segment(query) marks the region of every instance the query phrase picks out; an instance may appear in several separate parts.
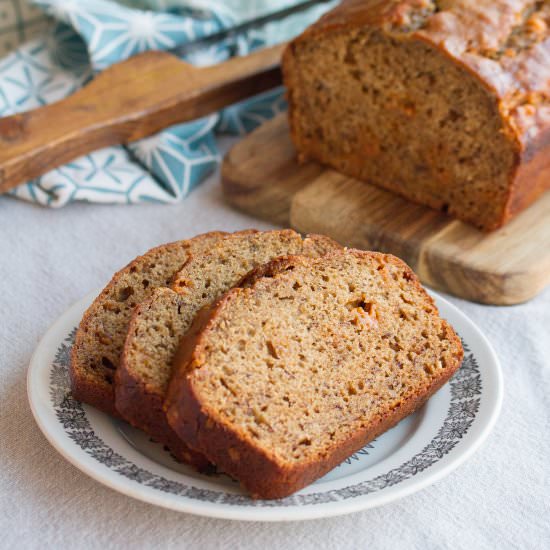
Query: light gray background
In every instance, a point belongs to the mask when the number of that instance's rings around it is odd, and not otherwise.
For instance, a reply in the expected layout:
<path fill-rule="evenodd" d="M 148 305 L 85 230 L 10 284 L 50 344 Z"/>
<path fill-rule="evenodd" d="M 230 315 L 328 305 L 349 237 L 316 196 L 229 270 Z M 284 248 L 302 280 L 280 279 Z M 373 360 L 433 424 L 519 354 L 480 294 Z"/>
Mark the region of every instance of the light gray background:
<path fill-rule="evenodd" d="M 53 321 L 83 295 L 105 284 L 115 270 L 152 246 L 215 229 L 231 231 L 250 227 L 267 228 L 271 226 L 231 210 L 223 202 L 217 176 L 213 176 L 180 205 L 117 206 L 73 205 L 60 210 L 51 210 L 0 197 L 0 507 L 0 548 L 213 548 L 306 549 L 310 548 L 435 549 L 550 548 L 550 289 L 526 305 L 503 308 L 482 306 L 451 298 L 485 333 L 495 348 L 504 369 L 505 395 L 502 413 L 493 433 L 474 457 L 445 479 L 428 488 L 391 505 L 343 517 L 299 523 L 242 523 L 201 518 L 156 508 L 121 495 L 93 481 L 63 459 L 47 442 L 34 423 L 27 401 L 25 376 L 29 359 L 39 339 Z"/>

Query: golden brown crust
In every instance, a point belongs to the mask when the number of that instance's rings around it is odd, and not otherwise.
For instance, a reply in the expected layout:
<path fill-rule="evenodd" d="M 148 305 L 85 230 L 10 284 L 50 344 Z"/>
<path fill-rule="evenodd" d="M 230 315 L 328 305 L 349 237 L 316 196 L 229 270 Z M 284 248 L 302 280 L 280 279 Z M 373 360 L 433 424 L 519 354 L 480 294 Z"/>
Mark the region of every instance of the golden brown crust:
<path fill-rule="evenodd" d="M 292 466 L 282 464 L 263 449 L 254 445 L 236 429 L 222 423 L 218 417 L 209 413 L 204 407 L 194 388 L 193 370 L 202 368 L 204 360 L 203 347 L 207 345 L 209 333 L 213 329 L 218 315 L 232 300 L 238 300 L 242 294 L 254 292 L 254 288 L 233 288 L 215 304 L 202 310 L 197 316 L 191 328 L 182 340 L 174 363 L 176 367 L 164 405 L 169 423 L 182 439 L 191 447 L 201 451 L 222 470 L 236 477 L 255 498 L 282 498 L 302 488 L 329 471 L 354 452 L 416 410 L 453 375 L 462 362 L 463 352 L 459 338 L 447 323 L 443 322 L 445 337 L 452 343 L 455 361 L 447 365 L 423 392 L 408 396 L 394 410 L 388 410 L 368 425 L 351 434 L 347 440 L 328 449 L 322 457 Z M 274 276 L 304 261 L 300 256 L 275 259 L 260 270 L 253 271 L 246 282 L 248 286 L 253 286 L 255 278 Z M 405 267 L 406 276 L 410 283 L 425 294 L 436 315 L 437 309 L 432 299 L 425 292 L 411 268 Z M 376 253 L 348 250 L 351 254 L 378 256 L 381 261 L 395 264 L 402 268 L 404 263 L 393 256 Z"/>
<path fill-rule="evenodd" d="M 175 433 L 168 424 L 163 409 L 164 396 L 156 393 L 153 389 L 146 386 L 143 381 L 134 377 L 124 366 L 124 359 L 116 373 L 116 404 L 117 414 L 136 427 L 143 430 L 160 443 L 166 446 L 171 453 L 180 461 L 193 466 L 201 472 L 208 472 L 213 469 L 212 465 L 204 455 L 189 448 Z"/>
<path fill-rule="evenodd" d="M 450 213 L 485 230 L 496 230 L 527 207 L 550 187 L 550 61 L 550 3 L 512 0 L 497 0 L 480 4 L 474 0 L 442 2 L 431 0 L 344 0 L 289 44 L 283 55 L 282 71 L 288 91 L 290 131 L 300 159 L 322 160 L 308 153 L 297 132 L 298 122 L 293 97 L 294 91 L 302 86 L 296 66 L 296 49 L 302 44 L 319 40 L 328 35 L 364 28 L 376 29 L 399 41 L 419 41 L 429 46 L 477 80 L 497 106 L 505 133 L 515 154 L 514 164 L 509 171 L 507 193 L 504 201 L 495 205 L 495 218 L 491 220 L 472 220 L 459 211 L 453 210 L 453 205 L 444 205 L 434 198 L 425 197 L 420 202 L 435 209 L 448 208 Z M 385 187 L 412 200 L 419 199 L 396 184 L 388 181 Z"/>
<path fill-rule="evenodd" d="M 526 208 L 550 188 L 550 112 L 545 130 L 540 131 L 537 138 L 529 142 L 528 149 L 522 152 L 517 164 L 515 173 L 511 178 L 509 196 L 501 226 L 505 223 Z M 549 54 L 549 66 L 550 64 L 550 52 Z"/>
<path fill-rule="evenodd" d="M 120 414 L 116 409 L 114 403 L 114 398 L 112 386 L 105 384 L 98 384 L 89 380 L 80 374 L 73 367 L 69 367 L 69 376 L 71 387 L 72 396 L 77 400 L 91 405 L 97 409 L 106 413 L 116 418 L 120 418 Z M 74 365 L 77 361 L 74 345 L 71 351 L 71 365 Z"/>

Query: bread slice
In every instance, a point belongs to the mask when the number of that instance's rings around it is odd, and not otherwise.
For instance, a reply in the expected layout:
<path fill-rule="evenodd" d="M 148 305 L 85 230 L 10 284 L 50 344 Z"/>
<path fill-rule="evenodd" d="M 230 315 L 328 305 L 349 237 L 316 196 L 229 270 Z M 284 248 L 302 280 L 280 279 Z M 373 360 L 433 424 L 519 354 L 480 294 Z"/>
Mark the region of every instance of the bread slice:
<path fill-rule="evenodd" d="M 167 386 L 171 375 L 173 358 L 181 338 L 190 326 L 198 310 L 218 298 L 237 283 L 252 269 L 278 256 L 290 254 L 303 254 L 316 257 L 342 247 L 328 238 L 314 235 L 306 238 L 291 230 L 256 232 L 245 231 L 232 234 L 221 239 L 207 250 L 190 256 L 183 268 L 174 276 L 171 289 L 158 287 L 151 296 L 137 307 L 131 320 L 120 367 L 116 376 L 116 407 L 123 418 L 150 434 L 157 440 L 162 442 L 177 456 L 184 459 L 180 451 L 181 441 L 167 423 L 163 407 Z"/>
<path fill-rule="evenodd" d="M 355 451 L 417 409 L 457 371 L 464 353 L 459 339 L 447 322 L 440 318 L 434 303 L 408 266 L 394 256 L 345 249 L 317 259 L 297 258 L 275 262 L 271 273 L 264 269 L 264 276 L 246 288 L 233 288 L 216 305 L 202 311 L 181 343 L 165 404 L 169 424 L 189 446 L 204 453 L 215 465 L 238 479 L 255 498 L 279 498 L 293 493 L 328 472 Z"/>
<path fill-rule="evenodd" d="M 117 369 L 131 315 L 135 306 L 149 296 L 157 286 L 169 284 L 173 275 L 185 262 L 189 257 L 190 253 L 209 248 L 225 234 L 220 232 L 212 232 L 192 239 L 179 241 L 154 248 L 136 259 L 115 274 L 109 283 L 86 311 L 77 331 L 71 358 L 70 374 L 73 396 L 78 399 L 114 416 L 118 416 L 114 403 L 114 375 Z"/>

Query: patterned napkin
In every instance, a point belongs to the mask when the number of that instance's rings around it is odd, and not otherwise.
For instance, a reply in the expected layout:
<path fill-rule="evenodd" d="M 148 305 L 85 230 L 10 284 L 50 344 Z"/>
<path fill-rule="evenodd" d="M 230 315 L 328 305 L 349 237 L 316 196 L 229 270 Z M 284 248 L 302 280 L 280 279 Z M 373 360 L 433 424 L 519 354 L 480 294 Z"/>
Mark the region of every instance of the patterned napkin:
<path fill-rule="evenodd" d="M 118 0 L 32 0 L 33 7 L 23 0 L 4 0 L 0 5 L 0 50 L 11 49 L 19 42 L 24 43 L 0 61 L 0 117 L 38 107 L 66 97 L 108 66 L 146 50 L 165 50 L 258 16 L 295 4 L 300 0 Z M 106 203 L 136 203 L 146 201 L 169 203 L 180 201 L 218 165 L 220 157 L 215 138 L 218 133 L 244 134 L 285 108 L 281 89 L 276 89 L 198 120 L 173 126 L 155 135 L 124 146 L 109 147 L 79 158 L 11 191 L 11 195 L 44 205 L 59 207 L 75 200 Z M 189 56 L 186 61 L 198 65 L 217 63 L 233 55 L 244 55 L 253 49 L 289 39 L 327 10 L 331 4 L 322 5 L 238 37 L 230 43 L 226 41 Z"/>

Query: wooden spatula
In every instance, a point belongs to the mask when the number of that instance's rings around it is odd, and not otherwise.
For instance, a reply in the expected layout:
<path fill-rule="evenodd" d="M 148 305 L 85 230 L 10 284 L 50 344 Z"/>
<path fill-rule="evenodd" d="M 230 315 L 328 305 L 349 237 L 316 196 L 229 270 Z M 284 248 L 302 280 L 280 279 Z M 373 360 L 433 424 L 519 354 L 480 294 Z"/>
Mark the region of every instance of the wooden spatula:
<path fill-rule="evenodd" d="M 67 98 L 44 107 L 0 119 L 0 193 L 84 154 L 109 145 L 129 142 L 152 134 L 170 125 L 198 118 L 238 101 L 281 84 L 280 59 L 284 44 L 257 51 L 245 57 L 236 57 L 217 65 L 198 69 L 168 53 L 151 51 L 137 55 L 104 71 L 89 84 Z"/>

